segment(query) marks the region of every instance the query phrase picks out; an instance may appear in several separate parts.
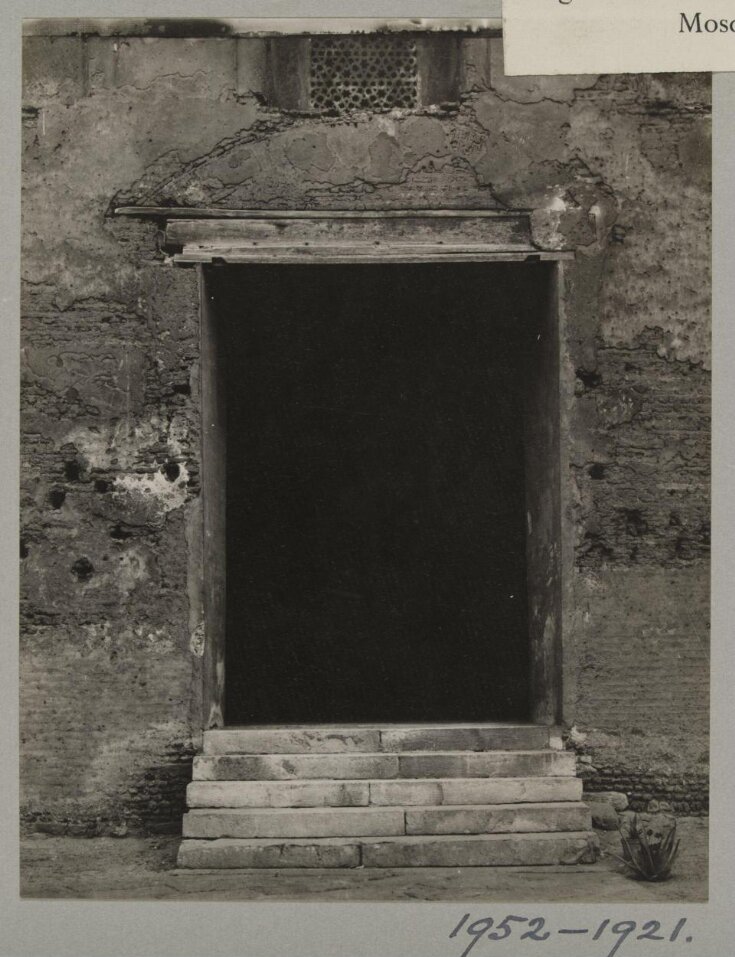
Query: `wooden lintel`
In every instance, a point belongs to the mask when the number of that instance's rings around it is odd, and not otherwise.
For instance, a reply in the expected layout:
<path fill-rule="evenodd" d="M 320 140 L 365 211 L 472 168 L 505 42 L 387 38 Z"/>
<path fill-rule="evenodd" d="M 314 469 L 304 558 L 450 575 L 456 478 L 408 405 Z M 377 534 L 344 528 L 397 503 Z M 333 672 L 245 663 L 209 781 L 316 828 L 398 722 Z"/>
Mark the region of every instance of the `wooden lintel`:
<path fill-rule="evenodd" d="M 369 247 L 276 247 L 187 249 L 173 256 L 174 263 L 183 263 L 276 264 L 301 263 L 377 263 L 464 262 L 512 262 L 553 261 L 573 259 L 575 254 L 569 251 L 501 250 L 491 247 L 454 248 L 441 245 L 427 245 L 411 247 L 404 244 L 397 244 L 393 246 Z"/>
<path fill-rule="evenodd" d="M 137 217 L 160 217 L 168 220 L 183 219 L 266 219 L 316 219 L 327 220 L 350 219 L 394 219 L 481 218 L 500 219 L 531 215 L 531 209 L 461 209 L 457 208 L 429 209 L 344 210 L 249 209 L 234 209 L 198 207 L 122 206 L 114 209 L 114 215 Z"/>
<path fill-rule="evenodd" d="M 166 224 L 165 246 L 182 262 L 289 260 L 310 259 L 349 261 L 359 259 L 378 261 L 404 257 L 403 261 L 420 260 L 432 255 L 455 259 L 460 255 L 517 254 L 522 258 L 542 253 L 533 245 L 529 217 L 523 212 L 490 217 L 479 217 L 462 210 L 459 215 L 432 217 L 321 217 L 301 219 L 297 217 L 213 220 L 175 220 Z"/>
<path fill-rule="evenodd" d="M 539 249 L 533 242 L 530 211 L 526 210 L 489 209 L 287 210 L 142 207 L 118 207 L 116 214 L 128 216 L 156 216 L 165 219 L 165 246 L 178 263 L 235 262 L 297 262 L 302 261 L 371 262 L 456 261 L 486 261 L 491 258 L 500 261 L 555 260 L 575 258 L 570 250 Z"/>

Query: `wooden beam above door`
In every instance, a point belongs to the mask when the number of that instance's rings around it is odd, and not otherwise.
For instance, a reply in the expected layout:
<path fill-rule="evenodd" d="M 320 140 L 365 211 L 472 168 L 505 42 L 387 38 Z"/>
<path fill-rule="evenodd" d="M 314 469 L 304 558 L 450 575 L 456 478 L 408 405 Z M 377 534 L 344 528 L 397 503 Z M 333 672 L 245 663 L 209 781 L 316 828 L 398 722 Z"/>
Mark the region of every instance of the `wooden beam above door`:
<path fill-rule="evenodd" d="M 231 263 L 278 262 L 365 262 L 516 261 L 573 258 L 573 252 L 540 249 L 533 244 L 529 211 L 471 210 L 314 211 L 310 210 L 251 211 L 181 210 L 126 207 L 115 210 L 118 215 L 156 216 L 166 220 L 164 245 L 177 263 L 227 262 Z"/>

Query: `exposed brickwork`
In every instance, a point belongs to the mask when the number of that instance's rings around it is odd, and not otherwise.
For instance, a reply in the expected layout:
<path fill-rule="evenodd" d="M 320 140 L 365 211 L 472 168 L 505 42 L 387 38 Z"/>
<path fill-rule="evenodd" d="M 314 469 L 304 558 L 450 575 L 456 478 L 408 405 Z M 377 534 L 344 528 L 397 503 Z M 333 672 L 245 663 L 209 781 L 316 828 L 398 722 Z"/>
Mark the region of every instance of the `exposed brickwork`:
<path fill-rule="evenodd" d="M 703 771 L 668 775 L 636 768 L 598 767 L 590 775 L 589 766 L 581 765 L 579 772 L 585 779 L 585 791 L 592 792 L 613 790 L 625 793 L 629 800 L 630 809 L 634 811 L 646 811 L 650 800 L 664 800 L 669 802 L 676 813 L 684 815 L 702 815 L 709 811 L 709 775 L 706 766 Z"/>
<path fill-rule="evenodd" d="M 578 749 L 590 762 L 590 777 L 600 789 L 622 790 L 633 796 L 648 793 L 697 810 L 707 807 L 709 632 L 709 576 L 706 564 L 700 562 L 676 567 L 645 566 L 587 571 L 578 575 L 575 588 L 577 619 L 576 651 L 579 665 L 576 681 L 575 727 L 571 737 Z"/>
<path fill-rule="evenodd" d="M 577 528 L 582 534 L 577 547 L 577 564 L 582 569 L 598 569 L 602 566 L 686 566 L 708 557 L 710 542 L 709 493 L 710 469 L 710 410 L 709 375 L 700 366 L 687 362 L 671 362 L 661 355 L 662 329 L 650 328 L 641 333 L 631 345 L 599 345 L 594 369 L 577 368 L 576 377 L 579 412 L 590 422 L 591 458 L 574 471 L 582 511 L 590 517 Z"/>
<path fill-rule="evenodd" d="M 564 409 L 566 529 L 575 559 L 566 592 L 565 675 L 566 718 L 585 738 L 581 748 L 592 764 L 589 787 L 627 791 L 634 806 L 649 794 L 698 812 L 704 805 L 707 745 L 709 306 L 709 81 L 703 76 L 505 78 L 500 41 L 476 38 L 463 42 L 463 93 L 459 108 L 318 119 L 281 114 L 264 107 L 265 60 L 259 39 L 37 38 L 26 40 L 24 86 L 22 567 L 22 785 L 25 816 L 75 833 L 93 829 L 178 827 L 188 764 L 200 730 L 201 597 L 198 584 L 199 448 L 198 294 L 193 272 L 174 268 L 160 250 L 158 223 L 122 221 L 106 215 L 115 203 L 314 209 L 437 207 L 531 209 L 534 238 L 545 248 L 575 247 L 578 259 L 566 272 L 562 350 L 569 400 Z"/>
<path fill-rule="evenodd" d="M 23 397 L 22 556 L 21 743 L 24 765 L 23 818 L 68 833 L 178 829 L 198 718 L 198 658 L 190 653 L 186 528 L 199 493 L 197 392 L 198 328 L 196 281 L 192 273 L 173 274 L 156 253 L 155 228 L 113 224 L 121 248 L 140 250 L 147 297 L 123 300 L 90 298 L 59 305 L 54 287 L 25 285 L 23 303 Z M 160 306 L 176 313 L 176 323 L 162 321 Z"/>

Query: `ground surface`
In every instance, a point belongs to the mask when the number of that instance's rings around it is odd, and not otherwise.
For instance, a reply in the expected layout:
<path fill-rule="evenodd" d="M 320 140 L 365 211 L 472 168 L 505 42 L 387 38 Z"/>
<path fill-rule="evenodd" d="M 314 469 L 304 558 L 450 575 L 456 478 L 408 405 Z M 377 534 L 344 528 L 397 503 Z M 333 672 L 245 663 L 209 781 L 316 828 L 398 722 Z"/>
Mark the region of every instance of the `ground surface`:
<path fill-rule="evenodd" d="M 672 879 L 664 883 L 644 883 L 628 878 L 612 854 L 620 852 L 617 833 L 600 833 L 603 854 L 598 864 L 573 867 L 532 867 L 397 869 L 358 869 L 349 871 L 292 869 L 282 870 L 190 871 L 175 869 L 175 859 L 179 838 L 67 838 L 33 835 L 21 841 L 21 895 L 36 898 L 158 899 L 391 901 L 398 900 L 441 901 L 464 900 L 639 902 L 656 901 L 707 900 L 707 819 L 680 819 L 681 852 Z"/>

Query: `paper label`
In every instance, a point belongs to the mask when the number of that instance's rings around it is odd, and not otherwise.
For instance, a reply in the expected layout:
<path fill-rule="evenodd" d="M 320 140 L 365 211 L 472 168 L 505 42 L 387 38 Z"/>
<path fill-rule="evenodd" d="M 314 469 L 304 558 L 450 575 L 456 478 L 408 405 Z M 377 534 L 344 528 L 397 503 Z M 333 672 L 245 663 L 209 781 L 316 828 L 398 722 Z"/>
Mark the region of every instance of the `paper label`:
<path fill-rule="evenodd" d="M 503 0 L 503 25 L 506 75 L 521 75 L 660 72 L 735 71 L 735 2 L 729 0 L 646 0 Z"/>

